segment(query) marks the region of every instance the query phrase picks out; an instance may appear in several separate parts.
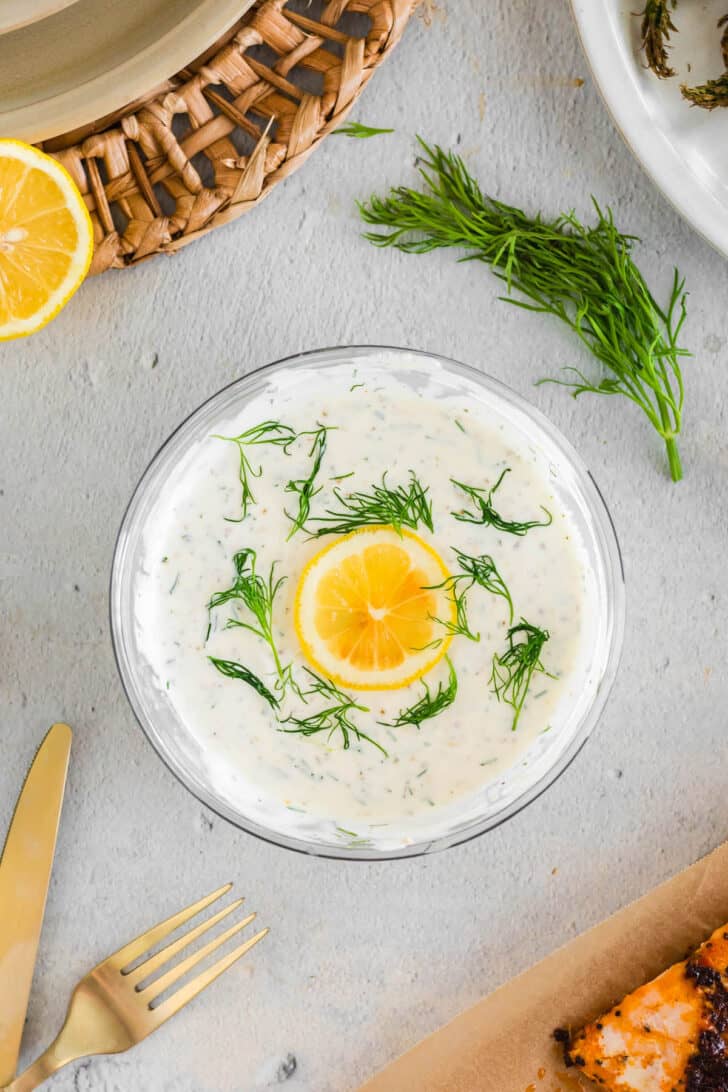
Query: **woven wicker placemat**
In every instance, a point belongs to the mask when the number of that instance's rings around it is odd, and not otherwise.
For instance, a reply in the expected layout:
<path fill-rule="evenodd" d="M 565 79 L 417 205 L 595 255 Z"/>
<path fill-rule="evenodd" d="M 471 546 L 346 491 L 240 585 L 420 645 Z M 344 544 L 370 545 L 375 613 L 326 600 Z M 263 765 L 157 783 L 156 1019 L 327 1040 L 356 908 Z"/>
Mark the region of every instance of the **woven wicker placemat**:
<path fill-rule="evenodd" d="M 176 76 L 120 112 L 73 133 L 44 142 L 42 147 L 56 156 L 70 172 L 86 200 L 94 226 L 95 250 L 90 273 L 127 267 L 158 253 L 170 253 L 250 210 L 277 184 L 298 168 L 325 137 L 340 125 L 373 73 L 398 42 L 418 0 L 333 0 L 317 3 L 290 0 L 259 0 L 220 41 Z"/>

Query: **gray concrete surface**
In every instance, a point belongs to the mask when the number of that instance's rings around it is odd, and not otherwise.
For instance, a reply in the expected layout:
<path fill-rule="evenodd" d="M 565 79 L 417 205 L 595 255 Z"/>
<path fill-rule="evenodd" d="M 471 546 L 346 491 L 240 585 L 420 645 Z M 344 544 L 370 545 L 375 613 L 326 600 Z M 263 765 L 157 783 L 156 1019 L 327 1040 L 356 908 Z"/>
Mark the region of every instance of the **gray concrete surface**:
<path fill-rule="evenodd" d="M 24 771 L 47 724 L 62 717 L 76 728 L 70 783 L 23 1052 L 27 1060 L 47 1044 L 62 1018 L 70 989 L 86 968 L 157 918 L 231 877 L 273 931 L 268 941 L 192 1008 L 128 1056 L 87 1061 L 56 1079 L 58 1092 L 252 1092 L 281 1087 L 297 1092 L 346 1092 L 399 1052 L 504 980 L 710 849 L 728 834 L 725 760 L 728 695 L 725 574 L 728 491 L 726 264 L 667 206 L 615 132 L 589 75 L 565 0 L 444 0 L 446 10 L 429 29 L 416 19 L 393 61 L 373 82 L 354 116 L 370 124 L 395 126 L 397 135 L 370 141 L 332 140 L 254 214 L 168 259 L 89 282 L 52 326 L 27 342 L 0 347 L 0 562 L 3 580 L 0 652 L 0 829 L 4 828 Z M 605 716 L 584 753 L 552 789 L 510 823 L 464 847 L 425 859 L 376 866 L 310 860 L 258 842 L 207 813 L 167 772 L 146 743 L 124 699 L 112 659 L 107 622 L 107 583 L 115 533 L 127 498 L 150 456 L 176 423 L 212 392 L 247 370 L 297 350 L 345 342 L 389 343 L 442 351 L 493 373 L 538 404 L 572 440 L 596 475 L 611 508 L 624 552 L 629 591 L 626 642 L 620 674 Z M 645 238 L 639 258 L 651 281 L 663 291 L 678 260 L 690 290 L 684 460 L 687 478 L 679 487 L 666 480 L 660 445 L 631 405 L 596 398 L 576 404 L 557 388 L 532 386 L 538 376 L 581 358 L 560 328 L 496 302 L 496 287 L 485 271 L 445 253 L 419 258 L 377 252 L 359 239 L 353 199 L 412 176 L 415 132 L 460 148 L 490 190 L 529 208 L 587 210 L 590 192 L 614 207 L 620 224 Z M 288 1054 L 296 1057 L 295 1073 L 285 1078 Z"/>

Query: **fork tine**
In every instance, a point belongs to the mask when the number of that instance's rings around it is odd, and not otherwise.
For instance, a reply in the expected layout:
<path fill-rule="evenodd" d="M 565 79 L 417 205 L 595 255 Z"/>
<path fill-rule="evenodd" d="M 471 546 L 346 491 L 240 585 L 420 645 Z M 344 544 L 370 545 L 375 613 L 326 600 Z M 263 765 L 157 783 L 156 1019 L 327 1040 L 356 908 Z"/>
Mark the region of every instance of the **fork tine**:
<path fill-rule="evenodd" d="M 141 935 L 120 949 L 105 961 L 106 965 L 121 970 L 165 938 L 190 919 L 228 892 L 233 887 L 232 883 L 227 883 L 209 895 L 167 919 Z"/>
<path fill-rule="evenodd" d="M 145 979 L 190 944 L 243 904 L 244 898 L 240 897 L 183 935 L 140 964 L 125 976 L 131 984 L 136 985 Z"/>
<path fill-rule="evenodd" d="M 182 977 L 199 962 L 218 948 L 256 918 L 256 914 L 252 913 L 216 937 L 181 961 L 164 974 L 139 991 L 142 996 L 149 995 L 150 1001 L 157 997 Z"/>
<path fill-rule="evenodd" d="M 268 934 L 269 929 L 265 928 L 225 956 L 184 986 L 156 1008 L 150 1010 L 148 1016 L 153 1020 L 156 1028 L 178 1012 L 183 1007 L 192 1000 L 205 988 L 251 949 L 255 945 Z"/>

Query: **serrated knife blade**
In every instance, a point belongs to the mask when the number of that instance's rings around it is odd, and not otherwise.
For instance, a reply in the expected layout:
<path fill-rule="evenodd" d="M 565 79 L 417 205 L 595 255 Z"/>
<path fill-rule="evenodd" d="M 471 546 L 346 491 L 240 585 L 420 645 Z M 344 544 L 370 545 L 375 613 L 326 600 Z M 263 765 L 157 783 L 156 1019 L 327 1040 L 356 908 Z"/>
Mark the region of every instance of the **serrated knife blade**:
<path fill-rule="evenodd" d="M 33 761 L 18 799 L 0 862 L 0 1087 L 10 1083 L 15 1077 L 25 1017 L 29 998 L 53 860 L 66 780 L 72 735 L 68 725 L 57 723 L 50 728 Z"/>

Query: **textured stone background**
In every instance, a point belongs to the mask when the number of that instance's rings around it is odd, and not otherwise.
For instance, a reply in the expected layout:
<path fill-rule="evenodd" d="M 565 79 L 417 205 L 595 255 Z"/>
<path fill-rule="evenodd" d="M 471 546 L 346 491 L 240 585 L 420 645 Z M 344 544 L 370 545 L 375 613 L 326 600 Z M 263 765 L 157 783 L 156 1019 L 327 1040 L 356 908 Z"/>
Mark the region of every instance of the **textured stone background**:
<path fill-rule="evenodd" d="M 4 828 L 24 771 L 47 724 L 62 717 L 76 728 L 70 781 L 25 1045 L 26 1059 L 44 1047 L 61 1020 L 71 986 L 88 967 L 154 921 L 231 877 L 273 931 L 268 941 L 187 1012 L 130 1055 L 89 1061 L 57 1079 L 58 1092 L 251 1092 L 283 1086 L 297 1092 L 346 1092 L 383 1063 L 511 975 L 704 853 L 728 833 L 725 749 L 728 698 L 725 575 L 728 485 L 726 265 L 668 206 L 622 144 L 595 90 L 565 0 L 444 0 L 447 10 L 428 28 L 416 19 L 394 59 L 372 83 L 355 116 L 368 124 L 396 126 L 396 135 L 369 141 L 332 140 L 258 211 L 174 257 L 89 282 L 51 328 L 25 343 L 0 348 L 0 554 L 3 624 L 0 639 L 0 829 Z M 606 714 L 585 752 L 550 791 L 507 825 L 468 845 L 428 859 L 374 866 L 310 860 L 255 841 L 207 813 L 162 767 L 133 720 L 114 669 L 107 624 L 107 585 L 114 538 L 125 503 L 146 462 L 171 429 L 212 391 L 255 366 L 302 349 L 347 342 L 388 343 L 441 351 L 492 372 L 539 405 L 579 448 L 605 493 L 621 539 L 630 591 L 626 642 L 621 671 Z M 662 293 L 678 260 L 691 290 L 686 338 L 696 357 L 686 365 L 685 483 L 669 484 L 659 444 L 631 405 L 597 398 L 576 404 L 557 388 L 531 385 L 560 364 L 583 360 L 553 323 L 505 307 L 486 271 L 444 253 L 418 258 L 378 252 L 359 239 L 353 199 L 413 177 L 413 134 L 460 148 L 490 191 L 530 209 L 588 211 L 589 193 L 614 207 L 619 224 L 645 238 L 639 261 Z"/>

